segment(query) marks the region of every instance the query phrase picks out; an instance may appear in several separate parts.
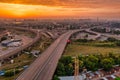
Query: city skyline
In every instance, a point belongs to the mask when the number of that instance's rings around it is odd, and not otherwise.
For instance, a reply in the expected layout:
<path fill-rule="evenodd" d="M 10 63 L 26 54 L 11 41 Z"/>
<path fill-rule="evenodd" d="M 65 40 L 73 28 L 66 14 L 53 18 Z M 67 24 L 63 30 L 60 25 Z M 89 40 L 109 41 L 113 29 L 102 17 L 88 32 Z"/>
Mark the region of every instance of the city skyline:
<path fill-rule="evenodd" d="M 79 18 L 97 18 L 95 17 L 110 19 L 119 19 L 120 17 L 120 1 L 118 0 L 93 0 L 95 1 L 87 0 L 55 0 L 39 0 L 35 1 L 31 0 L 1 0 L 0 3 L 0 17 L 5 18 L 72 18 L 74 17 Z"/>

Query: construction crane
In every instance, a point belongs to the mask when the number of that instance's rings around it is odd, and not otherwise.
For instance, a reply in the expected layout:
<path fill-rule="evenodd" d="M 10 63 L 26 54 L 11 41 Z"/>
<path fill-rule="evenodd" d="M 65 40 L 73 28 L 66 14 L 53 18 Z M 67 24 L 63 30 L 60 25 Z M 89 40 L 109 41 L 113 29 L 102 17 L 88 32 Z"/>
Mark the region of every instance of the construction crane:
<path fill-rule="evenodd" d="M 75 67 L 74 76 L 74 80 L 80 80 L 79 77 L 79 61 L 76 56 L 74 62 L 75 60 Z"/>

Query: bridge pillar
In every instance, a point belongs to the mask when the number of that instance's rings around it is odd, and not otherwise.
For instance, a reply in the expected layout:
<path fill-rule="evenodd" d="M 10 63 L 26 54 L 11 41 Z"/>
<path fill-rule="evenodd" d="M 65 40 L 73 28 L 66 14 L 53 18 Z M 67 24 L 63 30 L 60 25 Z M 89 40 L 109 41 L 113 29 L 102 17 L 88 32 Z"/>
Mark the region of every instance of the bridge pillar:
<path fill-rule="evenodd" d="M 20 53 L 18 53 L 17 56 L 18 58 L 20 55 Z"/>
<path fill-rule="evenodd" d="M 0 62 L 0 68 L 2 66 L 2 62 Z"/>
<path fill-rule="evenodd" d="M 1 67 L 4 62 L 4 60 L 0 60 L 0 65 Z"/>
<path fill-rule="evenodd" d="M 9 58 L 11 59 L 15 58 L 14 57 L 14 55 Z"/>

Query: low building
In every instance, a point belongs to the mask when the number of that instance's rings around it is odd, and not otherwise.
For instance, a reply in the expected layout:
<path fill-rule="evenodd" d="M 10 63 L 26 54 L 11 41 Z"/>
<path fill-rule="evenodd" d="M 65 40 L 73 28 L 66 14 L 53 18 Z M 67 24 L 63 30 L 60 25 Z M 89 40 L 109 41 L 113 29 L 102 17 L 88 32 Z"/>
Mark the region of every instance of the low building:
<path fill-rule="evenodd" d="M 6 46 L 11 47 L 18 47 L 22 45 L 22 42 L 13 42 L 11 43 L 10 43 Z"/>
<path fill-rule="evenodd" d="M 60 80 L 74 80 L 76 78 L 73 76 L 65 76 L 64 77 L 60 77 L 59 76 Z M 80 79 L 78 80 L 85 80 L 86 76 L 78 75 L 80 76 L 76 76 Z"/>
<path fill-rule="evenodd" d="M 2 46 L 6 46 L 12 42 L 11 40 L 5 40 L 1 42 L 1 44 Z"/>
<path fill-rule="evenodd" d="M 40 53 L 40 51 L 36 50 L 32 50 L 30 53 L 34 55 L 35 57 L 39 57 L 38 56 Z"/>
<path fill-rule="evenodd" d="M 116 77 L 120 77 L 120 66 L 114 66 L 112 70 L 111 68 L 111 70 L 107 72 L 102 69 L 98 69 L 100 70 L 94 72 L 90 71 L 89 71 L 85 73 L 81 73 L 83 74 L 79 75 L 80 80 L 115 80 Z M 60 77 L 59 76 L 60 80 L 74 80 L 74 76 L 62 76 L 64 77 Z M 84 76 L 83 77 L 83 75 L 84 75 Z"/>
<path fill-rule="evenodd" d="M 6 40 L 1 42 L 1 45 L 4 46 L 9 47 L 13 45 L 13 46 L 17 46 L 22 45 L 22 39 L 12 39 L 10 40 Z"/>

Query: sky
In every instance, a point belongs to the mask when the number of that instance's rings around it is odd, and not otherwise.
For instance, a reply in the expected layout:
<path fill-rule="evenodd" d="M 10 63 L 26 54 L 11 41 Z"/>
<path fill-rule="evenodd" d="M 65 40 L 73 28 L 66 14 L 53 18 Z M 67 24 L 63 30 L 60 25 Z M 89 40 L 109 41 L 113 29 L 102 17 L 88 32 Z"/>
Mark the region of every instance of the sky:
<path fill-rule="evenodd" d="M 7 18 L 109 18 L 120 19 L 120 0 L 0 0 L 0 17 Z"/>

